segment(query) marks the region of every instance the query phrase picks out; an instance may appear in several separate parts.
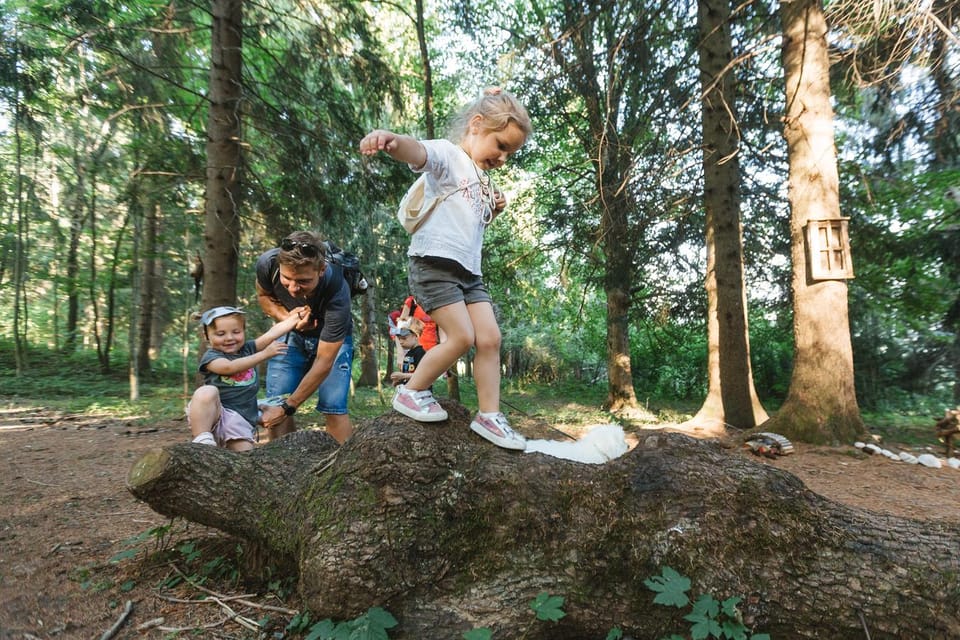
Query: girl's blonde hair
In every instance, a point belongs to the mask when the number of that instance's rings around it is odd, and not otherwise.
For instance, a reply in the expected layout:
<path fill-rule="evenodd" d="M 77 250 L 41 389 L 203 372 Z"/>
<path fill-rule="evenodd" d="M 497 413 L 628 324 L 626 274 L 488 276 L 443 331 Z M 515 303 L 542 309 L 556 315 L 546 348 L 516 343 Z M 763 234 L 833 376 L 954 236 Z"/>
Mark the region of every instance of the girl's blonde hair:
<path fill-rule="evenodd" d="M 496 87 L 492 87 L 485 90 L 482 96 L 465 107 L 450 124 L 449 138 L 457 143 L 467 135 L 471 119 L 477 115 L 482 116 L 485 130 L 500 131 L 504 129 L 512 122 L 516 124 L 527 139 L 532 132 L 532 125 L 528 112 L 515 96 Z"/>

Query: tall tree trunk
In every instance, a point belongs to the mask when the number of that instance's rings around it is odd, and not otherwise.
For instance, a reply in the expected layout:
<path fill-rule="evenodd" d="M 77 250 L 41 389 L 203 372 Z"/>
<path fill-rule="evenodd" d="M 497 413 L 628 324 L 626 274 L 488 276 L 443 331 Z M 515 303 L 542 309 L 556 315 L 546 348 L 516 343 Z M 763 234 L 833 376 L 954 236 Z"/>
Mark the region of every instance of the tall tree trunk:
<path fill-rule="evenodd" d="M 129 353 L 128 370 L 128 397 L 131 403 L 140 399 L 140 369 L 139 362 L 141 357 L 138 345 L 137 332 L 132 329 L 138 325 L 141 289 L 140 265 L 140 241 L 142 232 L 143 208 L 139 184 L 135 184 L 131 190 L 131 197 L 129 201 L 128 215 L 132 222 L 133 230 L 129 277 L 131 290 L 130 305 L 127 318 L 129 327 L 127 343 Z"/>
<path fill-rule="evenodd" d="M 16 235 L 13 254 L 13 270 L 14 302 L 13 317 L 15 370 L 18 376 L 23 373 L 27 365 L 26 319 L 25 314 L 27 296 L 25 291 L 27 258 L 28 218 L 24 201 L 23 186 L 24 179 L 22 154 L 23 144 L 20 122 L 23 116 L 22 107 L 18 97 L 15 106 L 14 128 L 15 148 L 15 187 Z"/>
<path fill-rule="evenodd" d="M 139 314 L 137 321 L 138 349 L 138 374 L 143 375 L 150 373 L 152 363 L 151 344 L 151 337 L 156 304 L 162 284 L 157 274 L 158 256 L 158 231 L 159 205 L 154 198 L 150 197 L 144 209 L 145 214 L 141 230 L 142 236 L 140 257 L 141 263 Z"/>
<path fill-rule="evenodd" d="M 167 274 L 166 247 L 164 241 L 164 223 L 163 210 L 158 206 L 157 217 L 158 221 L 157 236 L 155 244 L 155 255 L 154 276 L 157 282 L 154 292 L 153 314 L 151 318 L 149 339 L 150 349 L 149 356 L 152 362 L 156 360 L 163 351 L 165 331 L 173 318 L 178 316 L 173 310 L 175 306 L 170 299 L 169 293 L 165 284 L 167 280 Z"/>
<path fill-rule="evenodd" d="M 453 400 L 460 401 L 461 399 L 459 380 L 459 374 L 457 368 L 459 361 L 449 368 L 446 373 L 446 380 L 448 397 Z"/>
<path fill-rule="evenodd" d="M 626 210 L 628 204 L 619 185 L 623 180 L 623 176 L 612 164 L 612 158 L 606 156 L 614 152 L 610 147 L 617 138 L 615 132 L 609 131 L 601 139 L 607 141 L 595 157 L 606 159 L 597 163 L 597 177 L 601 214 L 600 236 L 605 265 L 604 288 L 607 302 L 606 309 L 608 394 L 606 405 L 611 412 L 630 411 L 635 412 L 639 410 L 633 383 L 629 331 L 631 300 L 630 289 L 633 278 L 632 251 L 627 240 L 629 236 Z"/>
<path fill-rule="evenodd" d="M 434 108 L 432 77 L 432 68 L 429 53 L 427 37 L 425 31 L 424 5 L 423 0 L 415 0 L 415 22 L 418 44 L 423 70 L 424 96 L 424 118 L 426 139 L 435 139 Z"/>
<path fill-rule="evenodd" d="M 88 208 L 90 229 L 89 240 L 89 263 L 88 280 L 89 312 L 92 316 L 91 328 L 101 373 L 106 374 L 110 373 L 109 354 L 109 347 L 102 338 L 102 319 L 100 313 L 100 299 L 97 286 L 98 282 L 99 246 L 99 230 L 97 226 L 96 208 L 98 187 L 98 158 L 91 158 L 91 165 L 94 169 L 90 176 L 91 192 L 90 203 Z"/>
<path fill-rule="evenodd" d="M 607 312 L 606 316 L 607 344 L 608 395 L 606 404 L 611 413 L 638 407 L 632 379 L 632 367 L 630 359 L 629 321 L 630 298 L 621 281 L 606 286 Z M 612 270 L 607 280 L 617 280 Z"/>
<path fill-rule="evenodd" d="M 960 161 L 960 150 L 956 133 L 960 128 L 960 93 L 957 81 L 946 62 L 932 65 L 931 73 L 939 100 L 932 144 L 935 157 L 934 168 L 947 169 L 957 166 Z M 953 303 L 948 308 L 943 321 L 943 328 L 954 335 L 952 346 L 947 352 L 954 373 L 953 402 L 960 406 L 960 265 L 956 259 L 957 251 L 955 241 L 945 240 L 941 244 L 944 248 L 944 263 L 946 272 L 951 275 L 956 285 Z M 953 32 L 954 26 L 960 17 L 955 9 L 955 3 L 947 0 L 934 0 L 933 11 L 947 29 Z M 931 35 L 934 41 L 931 60 L 946 61 L 948 54 L 948 36 L 937 28 Z M 952 215 L 960 217 L 960 208 L 956 208 Z"/>
<path fill-rule="evenodd" d="M 847 286 L 844 280 L 812 280 L 803 233 L 809 220 L 840 218 L 838 167 L 834 140 L 826 33 L 827 29 L 820 0 L 786 0 L 779 5 L 784 37 L 782 57 L 785 76 L 786 108 L 784 134 L 788 147 L 790 220 L 795 349 L 794 366 L 788 395 L 778 414 L 764 424 L 765 429 L 778 432 L 797 440 L 818 443 L 851 442 L 865 432 L 855 393 L 852 350 L 847 307 Z"/>
<path fill-rule="evenodd" d="M 356 384 L 358 386 L 375 387 L 379 388 L 380 383 L 379 376 L 379 368 L 375 338 L 375 329 L 378 325 L 375 294 L 377 290 L 373 287 L 369 287 L 365 295 L 361 296 L 361 333 L 358 346 L 361 354 L 361 372 Z"/>
<path fill-rule="evenodd" d="M 212 0 L 212 40 L 209 97 L 205 219 L 204 240 L 205 285 L 203 289 L 203 308 L 235 303 L 237 291 L 238 257 L 241 230 L 240 205 L 242 197 L 241 182 L 241 134 L 240 105 L 242 82 L 242 0 Z"/>
<path fill-rule="evenodd" d="M 930 67 L 930 72 L 939 100 L 936 106 L 936 120 L 934 126 L 934 134 L 931 140 L 934 153 L 934 166 L 938 168 L 956 167 L 960 156 L 960 148 L 958 144 L 957 132 L 960 127 L 960 93 L 958 93 L 957 80 L 948 61 L 950 57 L 950 40 L 956 42 L 955 26 L 960 19 L 955 0 L 934 0 L 932 7 L 936 17 L 951 35 L 938 28 L 932 30 L 930 37 L 933 42 L 930 58 L 933 63 Z"/>
<path fill-rule="evenodd" d="M 82 236 L 86 210 L 83 201 L 83 195 L 85 188 L 84 168 L 79 157 L 79 153 L 74 153 L 74 166 L 78 180 L 73 186 L 72 193 L 68 200 L 68 213 L 70 225 L 66 262 L 67 314 L 65 331 L 64 350 L 68 353 L 74 352 L 77 347 L 79 327 L 79 300 L 80 290 L 79 283 L 80 261 L 79 249 Z"/>
<path fill-rule="evenodd" d="M 706 286 L 708 301 L 708 392 L 704 404 L 689 424 L 720 432 L 728 425 L 741 429 L 749 429 L 768 418 L 755 392 L 750 359 L 746 299 L 743 270 L 742 228 L 740 218 L 740 182 L 737 116 L 734 91 L 733 56 L 730 32 L 730 0 L 699 0 L 698 20 L 700 36 L 700 76 L 702 92 L 703 155 L 707 261 Z"/>
<path fill-rule="evenodd" d="M 109 269 L 107 295 L 105 335 L 104 340 L 106 347 L 106 358 L 109 367 L 109 356 L 112 349 L 116 325 L 116 294 L 118 283 L 118 273 L 121 261 L 121 248 L 123 244 L 126 230 L 130 221 L 129 208 L 121 226 L 116 235 Z"/>

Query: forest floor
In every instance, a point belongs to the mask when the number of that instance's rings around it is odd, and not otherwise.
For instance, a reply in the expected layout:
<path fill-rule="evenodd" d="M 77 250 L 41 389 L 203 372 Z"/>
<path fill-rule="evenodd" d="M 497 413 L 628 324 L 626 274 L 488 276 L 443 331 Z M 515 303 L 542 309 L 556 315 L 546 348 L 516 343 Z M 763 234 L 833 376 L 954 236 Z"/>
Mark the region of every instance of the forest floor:
<path fill-rule="evenodd" d="M 281 638 L 294 613 L 295 601 L 283 602 L 292 585 L 278 580 L 265 595 L 243 587 L 228 560 L 237 544 L 216 531 L 180 521 L 172 523 L 132 497 L 126 488 L 126 476 L 134 461 L 150 449 L 186 441 L 187 429 L 184 419 L 159 422 L 147 426 L 103 416 L 76 416 L 28 405 L 8 404 L 0 407 L 0 449 L 6 462 L 0 477 L 0 639 L 97 638 L 257 638 L 257 633 L 242 625 L 246 620 L 264 622 L 270 632 L 259 637 Z M 795 474 L 817 493 L 850 506 L 917 519 L 960 523 L 960 471 L 945 466 L 938 469 L 892 462 L 880 456 L 867 456 L 851 446 L 834 448 L 798 445 L 794 454 L 776 459 L 754 458 Z M 518 429 L 532 437 L 549 437 L 532 424 L 516 421 Z M 943 455 L 931 433 L 929 451 L 911 449 Z M 731 455 L 754 456 L 740 449 L 730 449 Z M 894 442 L 883 445 L 899 452 Z"/>

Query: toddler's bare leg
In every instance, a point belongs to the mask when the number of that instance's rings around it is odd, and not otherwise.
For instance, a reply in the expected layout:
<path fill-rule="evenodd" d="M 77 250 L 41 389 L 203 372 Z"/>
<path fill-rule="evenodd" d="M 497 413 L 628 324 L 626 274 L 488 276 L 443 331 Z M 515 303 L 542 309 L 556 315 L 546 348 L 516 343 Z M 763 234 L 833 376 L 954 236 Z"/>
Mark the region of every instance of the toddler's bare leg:
<path fill-rule="evenodd" d="M 203 385 L 194 392 L 188 410 L 188 422 L 193 436 L 195 437 L 205 432 L 212 432 L 214 426 L 220 418 L 221 408 L 218 389 L 211 385 Z"/>

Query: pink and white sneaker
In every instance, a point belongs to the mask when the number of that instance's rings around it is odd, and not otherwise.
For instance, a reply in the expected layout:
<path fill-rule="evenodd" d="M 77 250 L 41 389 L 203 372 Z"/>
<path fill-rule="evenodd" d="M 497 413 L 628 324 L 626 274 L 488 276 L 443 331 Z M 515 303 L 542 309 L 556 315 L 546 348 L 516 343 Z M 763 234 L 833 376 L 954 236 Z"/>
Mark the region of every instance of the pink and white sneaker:
<path fill-rule="evenodd" d="M 439 422 L 447 419 L 448 415 L 434 397 L 430 390 L 409 390 L 403 385 L 398 385 L 392 403 L 393 409 L 406 416 L 421 422 Z"/>
<path fill-rule="evenodd" d="M 513 431 L 503 413 L 499 412 L 489 417 L 479 412 L 471 423 L 470 428 L 482 437 L 500 447 L 515 450 L 526 450 L 526 441 L 523 436 Z"/>

